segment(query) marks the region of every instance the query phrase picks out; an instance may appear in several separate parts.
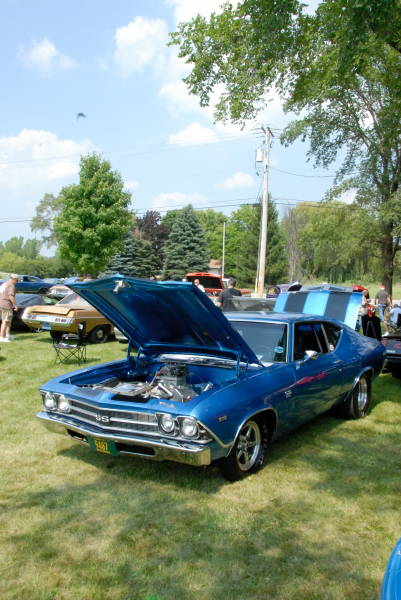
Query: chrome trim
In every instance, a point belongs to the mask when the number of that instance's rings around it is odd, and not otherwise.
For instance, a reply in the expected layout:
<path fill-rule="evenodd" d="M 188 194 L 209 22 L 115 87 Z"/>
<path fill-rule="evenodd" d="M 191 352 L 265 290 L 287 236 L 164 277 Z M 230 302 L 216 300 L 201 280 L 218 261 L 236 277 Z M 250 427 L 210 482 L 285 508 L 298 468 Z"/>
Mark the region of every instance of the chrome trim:
<path fill-rule="evenodd" d="M 209 465 L 211 462 L 211 453 L 209 447 L 193 443 L 190 444 L 188 440 L 184 440 L 184 443 L 178 443 L 177 439 L 148 440 L 141 438 L 137 438 L 115 435 L 106 435 L 91 428 L 83 426 L 78 426 L 67 418 L 61 418 L 57 415 L 56 417 L 44 412 L 39 412 L 36 416 L 49 431 L 67 436 L 71 439 L 82 443 L 88 445 L 88 442 L 75 438 L 68 433 L 67 429 L 71 430 L 85 436 L 90 435 L 100 438 L 111 440 L 117 443 L 123 443 L 129 445 L 136 445 L 153 448 L 155 452 L 154 456 L 136 453 L 140 457 L 158 461 L 167 460 L 171 460 L 182 463 L 197 466 Z M 135 453 L 124 451 L 118 452 L 122 454 L 135 455 Z"/>
<path fill-rule="evenodd" d="M 139 411 L 135 411 L 127 409 L 106 408 L 107 407 L 94 406 L 94 405 L 79 399 L 79 400 L 74 398 L 70 396 L 68 396 L 71 400 L 71 401 L 79 403 L 90 407 L 95 410 L 105 411 L 122 412 L 126 413 L 129 412 L 135 413 L 139 415 L 154 417 L 155 422 L 156 420 L 154 413 L 143 412 Z M 86 388 L 79 388 L 83 390 Z"/>

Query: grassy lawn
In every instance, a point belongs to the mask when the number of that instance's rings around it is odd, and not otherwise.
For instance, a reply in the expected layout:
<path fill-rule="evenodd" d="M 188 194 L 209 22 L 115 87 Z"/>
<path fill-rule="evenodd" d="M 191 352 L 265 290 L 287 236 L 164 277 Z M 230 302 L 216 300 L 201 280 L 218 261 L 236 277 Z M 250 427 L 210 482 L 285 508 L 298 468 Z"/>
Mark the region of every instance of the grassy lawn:
<path fill-rule="evenodd" d="M 381 376 L 373 385 L 373 407 L 365 421 L 345 422 L 324 415 L 273 445 L 263 471 L 242 482 L 230 484 L 221 477 L 216 467 L 194 468 L 173 463 L 160 463 L 127 457 L 116 458 L 94 453 L 65 437 L 47 432 L 34 416 L 42 405 L 37 389 L 48 380 L 76 366 L 53 366 L 54 352 L 48 334 L 17 334 L 15 342 L 1 345 L 0 360 L 1 461 L 0 510 L 0 598 L 22 600 L 64 599 L 131 600 L 293 600 L 376 600 L 389 554 L 401 534 L 400 483 L 401 384 L 389 375 Z M 123 357 L 127 347 L 114 342 L 99 346 L 87 346 L 89 365 Z"/>

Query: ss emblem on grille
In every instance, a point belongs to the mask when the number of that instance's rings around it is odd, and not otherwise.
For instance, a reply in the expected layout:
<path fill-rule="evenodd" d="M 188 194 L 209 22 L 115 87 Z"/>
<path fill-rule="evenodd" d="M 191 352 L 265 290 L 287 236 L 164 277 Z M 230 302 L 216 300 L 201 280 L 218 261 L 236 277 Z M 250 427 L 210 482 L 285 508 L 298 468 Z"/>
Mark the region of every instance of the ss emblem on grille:
<path fill-rule="evenodd" d="M 97 414 L 96 416 L 96 420 L 102 422 L 109 422 L 110 419 L 109 418 L 107 415 L 101 415 Z"/>

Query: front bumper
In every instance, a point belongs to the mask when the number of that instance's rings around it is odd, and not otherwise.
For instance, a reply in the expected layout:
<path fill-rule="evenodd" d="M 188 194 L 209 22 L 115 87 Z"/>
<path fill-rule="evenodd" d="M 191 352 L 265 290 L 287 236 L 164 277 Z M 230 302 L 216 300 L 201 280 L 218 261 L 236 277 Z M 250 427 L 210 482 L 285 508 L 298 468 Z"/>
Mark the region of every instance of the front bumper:
<path fill-rule="evenodd" d="M 57 416 L 44 412 L 39 412 L 36 416 L 49 431 L 65 435 L 76 441 L 89 445 L 86 435 L 107 440 L 111 440 L 115 442 L 119 454 L 129 454 L 158 461 L 169 460 L 195 466 L 209 465 L 211 461 L 211 455 L 209 447 L 191 442 L 185 443 L 170 439 L 151 440 L 147 438 L 100 433 L 98 429 L 85 424 L 78 425 L 75 421 L 65 416 Z"/>

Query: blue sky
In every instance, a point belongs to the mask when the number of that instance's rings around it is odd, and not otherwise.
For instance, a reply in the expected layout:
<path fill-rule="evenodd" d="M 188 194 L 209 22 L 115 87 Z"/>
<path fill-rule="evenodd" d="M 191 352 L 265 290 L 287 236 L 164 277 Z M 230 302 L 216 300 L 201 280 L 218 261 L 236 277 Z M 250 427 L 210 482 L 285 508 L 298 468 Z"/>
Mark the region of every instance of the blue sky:
<path fill-rule="evenodd" d="M 250 202 L 257 196 L 261 183 L 255 168 L 255 151 L 261 144 L 260 130 L 255 122 L 250 122 L 244 131 L 233 125 L 213 124 L 213 108 L 200 108 L 196 98 L 189 96 L 181 79 L 187 72 L 187 66 L 177 56 L 177 50 L 166 46 L 168 35 L 179 21 L 187 20 L 199 12 L 206 15 L 219 8 L 220 0 L 144 0 L 112 2 L 101 0 L 57 0 L 3 0 L 0 7 L 0 81 L 2 93 L 0 97 L 1 118 L 0 141 L 0 240 L 4 242 L 14 235 L 33 237 L 28 220 L 35 215 L 35 207 L 46 192 L 58 194 L 62 186 L 77 182 L 80 154 L 95 150 L 110 160 L 113 168 L 119 170 L 132 194 L 132 206 L 140 215 L 150 208 L 162 212 L 191 202 L 195 208 L 211 207 L 229 214 L 243 202 Z M 329 172 L 315 169 L 306 160 L 307 145 L 300 142 L 284 149 L 276 138 L 271 149 L 269 187 L 279 206 L 299 200 L 320 200 L 331 185 L 334 166 Z M 258 122 L 280 129 L 292 119 L 284 115 L 275 96 L 258 118 Z M 83 113 L 87 116 L 77 119 L 77 113 Z"/>

